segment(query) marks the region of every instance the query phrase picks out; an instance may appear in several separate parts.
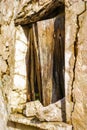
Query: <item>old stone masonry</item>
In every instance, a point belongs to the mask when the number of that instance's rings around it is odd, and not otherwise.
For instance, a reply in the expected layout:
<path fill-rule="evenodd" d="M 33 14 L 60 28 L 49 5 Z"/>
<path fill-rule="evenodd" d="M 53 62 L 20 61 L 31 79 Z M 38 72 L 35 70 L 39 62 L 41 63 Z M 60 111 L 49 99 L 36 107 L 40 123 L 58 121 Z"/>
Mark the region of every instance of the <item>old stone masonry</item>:
<path fill-rule="evenodd" d="M 87 26 L 87 0 L 0 0 L 0 130 L 87 130 L 87 32 L 86 34 Z"/>

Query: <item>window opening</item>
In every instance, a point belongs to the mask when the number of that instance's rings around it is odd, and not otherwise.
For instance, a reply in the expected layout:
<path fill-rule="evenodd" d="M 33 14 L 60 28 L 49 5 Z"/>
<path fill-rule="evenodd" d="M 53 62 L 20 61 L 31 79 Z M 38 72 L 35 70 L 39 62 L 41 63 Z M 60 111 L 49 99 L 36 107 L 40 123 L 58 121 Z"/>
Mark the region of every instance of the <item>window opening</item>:
<path fill-rule="evenodd" d="M 32 25 L 29 29 L 28 41 L 29 43 L 27 54 L 28 55 L 27 59 L 28 59 L 27 73 L 28 91 L 28 99 L 29 101 L 40 100 L 43 105 L 46 106 L 57 101 L 65 96 L 64 76 L 65 66 L 64 56 L 65 46 L 65 21 L 64 14 L 61 15 L 50 19 L 49 19 L 44 22 L 40 24 L 42 21 L 32 24 Z M 45 65 L 45 54 L 46 50 L 48 51 L 47 55 L 46 56 L 48 60 L 48 65 L 46 60 L 46 66 Z M 47 80 L 44 74 L 41 73 L 45 73 L 41 71 L 46 71 L 46 73 L 50 73 L 45 75 L 47 75 Z M 46 47 L 41 48 L 41 44 L 43 46 L 47 46 L 49 47 L 44 48 Z M 45 35 L 45 40 L 43 43 L 44 35 Z M 46 33 L 46 34 L 43 33 L 44 29 Z M 50 31 L 52 25 L 52 28 L 51 33 Z M 50 37 L 51 35 L 49 34 L 52 33 L 52 37 Z M 46 42 L 49 42 L 49 44 L 50 45 L 46 45 L 48 44 Z M 41 27 L 42 28 L 39 27 L 43 25 L 43 28 Z M 46 67 L 52 67 L 50 69 Z M 38 31 L 41 29 L 43 31 Z M 41 35 L 42 37 L 42 42 L 41 39 Z M 48 41 L 51 39 L 51 41 L 50 42 Z M 52 52 L 49 55 L 48 53 Z M 51 78 L 48 77 L 51 75 Z M 52 80 L 48 82 L 48 80 Z M 42 50 L 43 52 L 43 53 L 41 52 Z M 42 64 L 41 62 L 42 62 L 44 63 Z M 50 59 L 51 57 L 51 60 L 48 59 Z M 47 69 L 49 70 L 44 70 Z M 49 93 L 47 92 L 50 91 Z M 51 19 L 51 23 L 50 21 Z M 46 22 L 46 26 L 45 24 Z M 47 24 L 48 22 L 48 26 Z M 41 34 L 42 32 L 42 36 Z M 40 60 L 44 60 L 42 61 Z M 51 85 L 51 89 L 50 87 Z M 51 42 L 51 45 L 50 43 Z"/>

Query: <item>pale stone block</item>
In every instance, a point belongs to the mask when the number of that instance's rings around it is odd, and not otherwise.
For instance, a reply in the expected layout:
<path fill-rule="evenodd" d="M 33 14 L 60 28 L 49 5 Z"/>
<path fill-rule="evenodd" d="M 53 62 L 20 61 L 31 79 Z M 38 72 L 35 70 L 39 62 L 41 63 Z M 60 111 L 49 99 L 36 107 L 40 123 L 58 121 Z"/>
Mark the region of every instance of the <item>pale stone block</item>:
<path fill-rule="evenodd" d="M 65 98 L 63 98 L 63 99 L 58 101 L 58 102 L 51 104 L 46 107 L 42 107 L 44 108 L 38 110 L 36 116 L 40 121 L 49 121 L 47 122 L 52 121 L 63 121 L 63 118 L 65 118 L 65 112 L 64 108 L 65 102 Z"/>
<path fill-rule="evenodd" d="M 38 110 L 39 110 L 43 107 L 41 103 L 38 101 L 33 101 L 26 103 L 26 106 L 24 112 L 23 110 L 23 114 L 27 116 L 28 117 L 35 116 Z"/>
<path fill-rule="evenodd" d="M 18 54 L 17 53 L 15 54 L 15 62 L 23 61 L 25 63 L 24 60 L 25 59 L 25 54 L 22 53 L 18 51 Z M 17 52 L 17 51 L 16 51 Z M 16 63 L 15 63 L 16 64 Z"/>
<path fill-rule="evenodd" d="M 3 59 L 6 60 L 7 60 L 9 55 L 9 51 L 8 50 L 4 44 L 0 44 L 0 55 L 2 55 Z M 2 43 L 2 38 L 1 41 Z"/>
<path fill-rule="evenodd" d="M 2 94 L 1 89 L 0 90 L 0 130 L 9 130 L 7 128 L 7 124 L 8 116 L 5 104 Z"/>
<path fill-rule="evenodd" d="M 16 40 L 16 43 L 15 48 L 17 53 L 17 49 L 19 53 L 20 52 L 26 54 L 27 47 L 27 43 L 25 41 L 23 42 L 21 38 L 18 40 Z"/>
<path fill-rule="evenodd" d="M 2 56 L 4 60 L 7 60 L 9 55 L 9 53 L 10 52 L 7 51 L 3 52 Z"/>
<path fill-rule="evenodd" d="M 64 107 L 65 103 L 65 99 L 63 99 L 53 104 L 48 105 L 47 107 L 43 107 L 41 103 L 38 101 L 34 101 L 27 103 L 25 109 L 23 113 L 28 117 L 35 116 L 41 121 L 49 121 L 47 122 L 52 121 L 63 121 L 63 117 L 65 116 L 65 112 L 64 108 L 61 107 Z"/>
<path fill-rule="evenodd" d="M 20 128 L 20 130 L 25 130 L 23 126 L 24 125 L 28 127 L 26 130 L 28 129 L 29 130 L 72 130 L 72 125 L 67 124 L 63 122 L 41 122 L 35 121 L 33 117 L 27 118 L 26 117 L 19 114 L 11 114 L 9 118 L 9 120 L 18 124 L 21 124 L 22 127 L 18 127 L 18 125 L 16 125 L 16 128 Z M 29 127 L 32 126 L 32 129 Z"/>
<path fill-rule="evenodd" d="M 26 89 L 26 78 L 24 76 L 18 75 L 14 75 L 14 82 L 13 80 L 14 84 L 14 89 L 18 89 L 21 90 Z"/>
<path fill-rule="evenodd" d="M 23 106 L 20 105 L 27 103 L 26 102 L 26 93 L 24 92 L 20 92 L 12 91 L 9 95 L 8 99 L 9 97 L 9 104 L 8 105 L 10 106 L 7 106 L 11 109 L 11 113 L 17 112 L 21 112 L 23 110 Z"/>
<path fill-rule="evenodd" d="M 15 29 L 17 29 L 16 32 L 16 40 L 19 40 L 24 43 L 27 43 L 27 39 L 26 34 L 27 33 L 26 29 L 20 26 L 19 26 Z"/>
<path fill-rule="evenodd" d="M 7 69 L 7 66 L 6 61 L 3 60 L 1 56 L 0 59 L 0 66 L 1 72 L 5 73 Z"/>
<path fill-rule="evenodd" d="M 17 106 L 17 105 L 19 102 L 19 93 L 18 93 L 14 91 L 12 91 L 9 95 L 9 99 L 12 106 Z"/>
<path fill-rule="evenodd" d="M 66 70 L 69 69 L 70 65 L 70 59 L 72 55 L 72 52 L 70 51 L 66 51 L 65 53 L 65 57 L 66 65 L 65 63 Z"/>
<path fill-rule="evenodd" d="M 25 79 L 26 77 L 26 65 L 24 64 L 24 60 L 20 60 L 22 61 L 17 61 L 15 64 L 15 68 L 14 73 L 24 77 Z"/>

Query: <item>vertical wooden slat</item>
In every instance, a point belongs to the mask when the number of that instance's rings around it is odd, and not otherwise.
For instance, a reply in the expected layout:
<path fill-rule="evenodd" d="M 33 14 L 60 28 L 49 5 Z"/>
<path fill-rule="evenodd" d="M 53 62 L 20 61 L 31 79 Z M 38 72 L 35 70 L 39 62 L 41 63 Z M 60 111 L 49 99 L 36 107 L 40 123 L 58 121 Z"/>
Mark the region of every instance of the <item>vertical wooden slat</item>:
<path fill-rule="evenodd" d="M 29 69 L 29 80 L 30 84 L 31 100 L 36 100 L 37 98 L 36 94 L 38 94 L 38 95 L 39 100 L 44 104 L 42 105 L 46 106 L 53 102 L 55 102 L 64 97 L 64 92 L 65 94 L 64 87 L 64 16 L 59 16 L 61 17 L 54 17 L 56 18 L 41 21 L 32 25 L 32 27 L 29 32 L 30 32 L 29 38 L 30 40 L 30 46 L 29 55 L 30 53 L 29 60 L 29 64 L 30 62 Z"/>
<path fill-rule="evenodd" d="M 56 17 L 54 24 L 54 35 L 55 33 L 54 42 L 54 46 L 53 61 L 53 95 L 52 102 L 55 102 L 64 97 L 65 96 L 64 92 L 65 94 L 64 83 L 64 65 L 65 67 L 64 62 L 64 46 L 65 42 L 64 44 L 65 36 L 65 34 L 64 21 L 65 23 L 64 19 L 64 15 L 63 15 Z"/>
<path fill-rule="evenodd" d="M 30 34 L 30 54 L 31 52 L 30 62 L 31 66 L 30 67 L 30 82 L 31 90 L 32 100 L 35 100 L 35 96 L 34 83 L 35 79 L 34 72 L 34 50 L 33 46 L 34 42 L 33 33 L 33 29 L 31 27 Z"/>
<path fill-rule="evenodd" d="M 52 99 L 52 85 L 53 87 L 52 78 L 53 78 L 52 75 L 53 69 L 52 71 L 53 65 L 53 40 L 54 24 L 54 20 L 52 19 L 48 20 L 41 21 L 37 23 L 38 29 L 38 41 L 40 53 L 41 70 L 42 86 L 42 90 L 43 102 L 44 106 L 45 106 L 51 103 Z"/>
<path fill-rule="evenodd" d="M 34 42 L 34 49 L 35 63 L 35 69 L 37 81 L 37 86 L 34 87 L 37 87 L 40 101 L 42 102 L 42 88 L 41 75 L 40 61 L 40 54 L 38 44 L 38 35 L 37 28 L 37 24 L 33 24 L 33 28 Z"/>

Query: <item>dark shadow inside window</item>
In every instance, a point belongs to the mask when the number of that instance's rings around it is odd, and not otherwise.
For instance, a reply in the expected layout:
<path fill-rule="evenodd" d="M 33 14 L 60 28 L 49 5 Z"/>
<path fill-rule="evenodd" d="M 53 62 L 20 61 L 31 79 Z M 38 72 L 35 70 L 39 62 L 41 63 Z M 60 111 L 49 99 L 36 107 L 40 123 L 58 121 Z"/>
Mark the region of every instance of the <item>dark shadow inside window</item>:
<path fill-rule="evenodd" d="M 41 72 L 42 74 L 41 58 L 39 44 L 39 40 L 38 28 L 37 23 L 33 23 L 32 25 L 29 25 L 28 30 L 29 28 L 29 33 L 27 37 L 28 39 L 28 47 L 26 57 L 27 74 L 27 78 L 28 94 L 28 101 L 40 100 L 43 105 L 46 106 L 50 104 L 50 103 L 54 103 L 59 100 L 65 97 L 65 81 L 64 77 L 65 73 L 65 38 L 65 16 L 64 7 L 60 8 L 62 9 L 63 8 L 62 14 L 58 12 L 58 16 L 57 14 L 57 10 L 56 8 L 53 14 L 53 11 L 51 16 L 51 14 L 44 20 L 48 20 L 53 19 L 54 22 L 53 23 L 54 30 L 53 33 L 53 44 L 52 61 L 50 64 L 52 63 L 52 73 L 50 73 L 52 76 L 52 93 L 51 91 L 52 97 L 51 95 L 50 99 L 45 105 L 44 100 L 44 98 L 46 98 L 47 101 L 48 99 L 47 98 L 50 96 L 46 97 L 43 96 L 43 83 L 42 81 L 44 77 L 42 77 Z M 46 85 L 46 78 L 44 81 Z M 28 26 L 27 24 L 26 26 Z M 48 61 L 49 63 L 49 60 Z M 47 64 L 46 65 L 47 67 Z M 47 93 L 47 90 L 46 91 Z"/>

